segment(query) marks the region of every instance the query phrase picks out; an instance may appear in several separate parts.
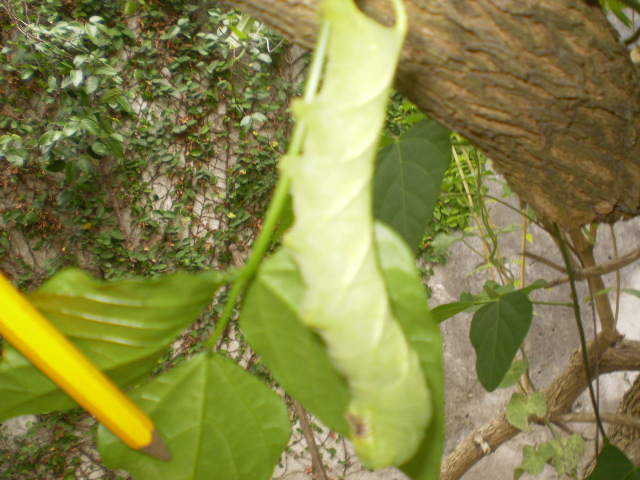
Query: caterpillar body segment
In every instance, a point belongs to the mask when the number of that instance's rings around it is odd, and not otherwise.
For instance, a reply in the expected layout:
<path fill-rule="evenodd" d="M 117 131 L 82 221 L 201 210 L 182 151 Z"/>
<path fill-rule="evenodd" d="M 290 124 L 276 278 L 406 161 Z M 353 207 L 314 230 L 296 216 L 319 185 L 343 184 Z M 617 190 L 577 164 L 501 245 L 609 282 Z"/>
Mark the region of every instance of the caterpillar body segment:
<path fill-rule="evenodd" d="M 322 11 L 331 28 L 323 86 L 316 99 L 307 103 L 299 102 L 294 105 L 294 113 L 307 129 L 302 155 L 289 157 L 283 165 L 291 179 L 295 223 L 284 240 L 300 269 L 306 288 L 301 314 L 302 322 L 319 333 L 325 342 L 334 366 L 348 381 L 352 397 L 347 416 L 351 429 L 351 438 L 362 461 L 369 469 L 403 464 L 412 457 L 419 445 L 431 417 L 430 396 L 417 355 L 409 345 L 391 309 L 385 283 L 376 257 L 372 208 L 372 180 L 377 143 L 384 120 L 388 98 L 406 29 L 404 8 L 400 0 L 395 0 L 396 26 L 386 27 L 370 19 L 360 12 L 352 0 L 324 0 Z"/>

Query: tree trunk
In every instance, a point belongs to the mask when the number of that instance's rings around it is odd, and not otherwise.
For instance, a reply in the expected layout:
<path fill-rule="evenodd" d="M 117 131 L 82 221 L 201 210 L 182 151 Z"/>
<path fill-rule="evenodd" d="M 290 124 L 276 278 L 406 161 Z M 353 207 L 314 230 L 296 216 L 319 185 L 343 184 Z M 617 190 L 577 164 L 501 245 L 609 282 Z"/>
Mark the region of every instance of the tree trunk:
<path fill-rule="evenodd" d="M 593 222 L 608 222 L 637 215 L 640 211 L 640 87 L 639 76 L 626 50 L 595 1 L 565 0 L 414 0 L 406 2 L 411 25 L 397 80 L 397 88 L 427 114 L 471 140 L 489 156 L 517 194 L 540 214 L 567 228 Z M 318 25 L 315 9 L 321 0 L 223 0 L 227 4 L 253 14 L 305 47 L 312 48 Z M 390 0 L 368 0 L 362 2 L 364 11 L 380 21 L 390 23 L 393 19 Z"/>

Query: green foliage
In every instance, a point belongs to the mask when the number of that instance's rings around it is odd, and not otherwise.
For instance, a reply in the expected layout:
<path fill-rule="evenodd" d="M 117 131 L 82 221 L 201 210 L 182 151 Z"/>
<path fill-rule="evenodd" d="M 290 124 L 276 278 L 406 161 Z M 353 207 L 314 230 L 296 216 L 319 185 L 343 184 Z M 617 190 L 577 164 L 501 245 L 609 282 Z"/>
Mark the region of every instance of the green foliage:
<path fill-rule="evenodd" d="M 374 216 L 399 232 L 412 250 L 416 251 L 423 239 L 427 228 L 432 218 L 437 199 L 432 192 L 439 192 L 445 172 L 450 164 L 451 154 L 450 133 L 430 119 L 424 119 L 414 125 L 399 138 L 393 140 L 392 143 L 382 148 L 378 153 L 374 185 Z"/>
<path fill-rule="evenodd" d="M 531 430 L 529 423 L 529 419 L 532 415 L 540 419 L 544 418 L 547 413 L 547 403 L 544 395 L 540 392 L 525 396 L 519 393 L 514 393 L 511 398 L 505 413 L 506 417 L 510 424 L 519 429 L 525 431 Z"/>
<path fill-rule="evenodd" d="M 516 384 L 520 379 L 528 370 L 529 366 L 527 361 L 524 359 L 519 360 L 514 360 L 511 365 L 501 382 L 498 386 L 498 388 L 508 388 Z"/>
<path fill-rule="evenodd" d="M 198 355 L 165 374 L 159 376 L 132 392 L 131 396 L 155 421 L 172 454 L 172 460 L 167 463 L 127 447 L 103 427 L 99 428 L 99 447 L 105 464 L 110 467 L 127 469 L 137 480 L 193 480 L 226 479 L 230 480 L 269 479 L 282 452 L 287 445 L 291 433 L 288 412 L 281 398 L 260 381 L 245 371 L 234 362 L 219 355 L 206 353 Z"/>
<path fill-rule="evenodd" d="M 223 282 L 222 276 L 214 272 L 196 274 L 180 273 L 158 279 L 132 279 L 116 283 L 99 282 L 80 270 L 65 270 L 56 275 L 30 296 L 31 302 L 43 312 L 51 322 L 65 334 L 101 369 L 107 373 L 114 382 L 123 387 L 135 385 L 146 379 L 156 367 L 159 360 L 178 335 L 199 316 Z M 0 421 L 23 414 L 42 413 L 74 407 L 75 403 L 51 381 L 10 345 L 5 345 L 3 360 L 0 364 L 0 395 L 3 399 L 0 408 Z"/>
<path fill-rule="evenodd" d="M 429 165 L 434 168 L 433 177 L 428 181 L 437 180 L 441 168 L 445 168 L 444 175 L 440 181 L 440 194 L 435 203 L 431 217 L 426 219 L 426 232 L 422 231 L 420 257 L 429 262 L 438 263 L 446 263 L 446 251 L 451 244 L 445 245 L 444 238 L 452 238 L 449 234 L 468 228 L 476 208 L 471 202 L 477 202 L 480 195 L 486 191 L 481 180 L 483 175 L 487 176 L 491 173 L 485 171 L 485 156 L 471 144 L 456 134 L 452 133 L 450 142 L 458 156 L 465 160 L 458 163 L 449 163 L 450 156 L 444 153 L 444 130 L 423 114 L 411 102 L 395 91 L 388 106 L 385 134 L 380 143 L 379 163 L 383 154 L 391 157 L 387 162 L 400 160 L 395 156 L 402 136 L 422 122 L 432 124 L 433 132 L 426 134 L 425 141 L 432 142 L 436 148 L 437 155 L 428 157 L 412 156 L 410 164 Z M 418 210 L 411 210 L 413 217 L 408 217 L 385 206 L 389 218 L 396 219 L 396 223 L 407 220 L 417 227 L 425 220 L 417 214 Z M 383 185 L 394 186 L 390 180 L 385 180 L 381 173 L 376 173 L 376 182 L 378 191 Z M 423 191 L 411 190 L 412 194 L 404 194 L 401 198 L 419 200 Z M 392 178 L 397 186 L 401 180 L 398 173 L 393 173 Z M 375 203 L 377 212 L 382 208 L 379 198 Z M 426 151 L 432 151 L 430 146 Z M 420 132 L 420 127 L 415 131 Z"/>
<path fill-rule="evenodd" d="M 626 455 L 619 448 L 607 443 L 602 449 L 597 458 L 597 463 L 595 468 L 587 480 L 636 480 L 640 479 L 640 471 Z"/>
<path fill-rule="evenodd" d="M 532 304 L 525 292 L 516 291 L 497 296 L 494 301 L 483 306 L 474 315 L 471 326 L 470 338 L 477 355 L 476 367 L 479 379 L 485 389 L 492 391 L 496 389 L 506 374 L 531 325 L 533 313 Z"/>
<path fill-rule="evenodd" d="M 375 231 L 380 266 L 389 294 L 392 309 L 397 318 L 410 345 L 417 353 L 426 382 L 430 389 L 432 418 L 422 441 L 413 457 L 399 467 L 406 475 L 415 480 L 429 480 L 439 475 L 441 458 L 444 450 L 445 427 L 443 347 L 440 329 L 430 314 L 425 297 L 425 292 L 420 282 L 416 281 L 418 274 L 412 261 L 413 254 L 395 231 L 389 229 L 383 224 L 377 224 Z"/>
<path fill-rule="evenodd" d="M 492 172 L 485 170 L 486 158 L 479 150 L 457 134 L 452 134 L 452 143 L 455 162 L 450 164 L 444 175 L 441 187 L 441 194 L 434 210 L 433 220 L 428 229 L 423 245 L 423 256 L 427 261 L 444 263 L 446 259 L 445 254 L 447 249 L 451 244 L 444 240 L 453 232 L 465 231 L 470 228 L 472 219 L 477 216 L 482 205 L 481 196 L 486 193 L 486 188 L 483 183 L 483 178 L 488 178 Z"/>
<path fill-rule="evenodd" d="M 531 475 L 538 475 L 542 473 L 547 462 L 553 457 L 555 452 L 553 446 L 548 442 L 543 443 L 543 444 L 535 446 L 525 445 L 523 448 L 523 458 L 521 464 L 514 472 L 514 480 L 518 480 L 525 472 Z"/>
<path fill-rule="evenodd" d="M 37 480 L 42 480 L 42 474 L 43 466 L 48 465 L 50 473 L 54 478 L 67 480 L 76 479 L 75 474 L 81 462 L 81 452 L 74 446 L 83 441 L 84 432 L 81 424 L 86 420 L 87 415 L 77 409 L 62 413 L 58 412 L 47 415 L 41 415 L 33 422 L 27 425 L 27 432 L 24 436 L 16 437 L 8 444 L 0 441 L 0 478 L 6 479 Z"/>
<path fill-rule="evenodd" d="M 559 476 L 565 475 L 570 475 L 575 476 L 575 471 L 579 462 L 583 455 L 585 450 L 585 443 L 581 436 L 577 434 L 557 438 L 546 442 L 536 447 L 529 446 L 525 446 L 523 450 L 524 453 L 522 463 L 514 472 L 514 480 L 518 480 L 524 473 L 528 473 L 532 475 L 537 475 L 543 472 L 545 464 L 549 463 L 553 465 Z"/>
<path fill-rule="evenodd" d="M 628 27 L 632 27 L 633 23 L 625 11 L 625 9 L 630 8 L 638 13 L 640 10 L 640 3 L 636 0 L 600 0 L 601 5 L 607 10 L 612 12 L 622 23 Z"/>
<path fill-rule="evenodd" d="M 289 79 L 274 75 L 283 56 L 282 41 L 269 32 L 245 24 L 246 36 L 238 41 L 233 29 L 243 16 L 214 7 L 201 14 L 200 7 L 182 1 L 163 5 L 144 3 L 135 8 L 135 18 L 130 17 L 131 2 L 56 1 L 36 2 L 24 11 L 20 2 L 7 2 L 8 15 L 0 17 L 0 30 L 16 32 L 19 25 L 25 34 L 8 36 L 0 55 L 0 110 L 0 156 L 19 168 L 8 171 L 14 189 L 36 180 L 46 183 L 52 193 L 41 203 L 29 201 L 3 207 L 3 218 L 11 230 L 22 230 L 35 240 L 29 246 L 37 251 L 63 235 L 67 248 L 51 267 L 78 263 L 76 252 L 92 252 L 92 267 L 107 278 L 122 276 L 123 271 L 139 274 L 157 274 L 177 268 L 197 269 L 210 265 L 214 259 L 223 265 L 233 260 L 228 248 L 237 245 L 242 252 L 247 227 L 255 228 L 273 185 L 276 160 L 285 145 L 289 122 L 286 110 L 291 90 Z M 203 221 L 194 209 L 194 201 L 202 201 L 202 212 L 214 220 Z M 211 169 L 212 159 L 225 159 L 218 172 Z M 260 128 L 266 121 L 277 126 L 267 135 Z M 252 118 L 250 128 L 240 128 L 245 118 Z M 120 211 L 126 207 L 131 216 L 123 217 Z M 236 152 L 243 152 L 240 160 L 233 162 Z M 165 188 L 168 181 L 173 187 L 169 193 Z M 242 130 L 239 138 L 229 133 Z"/>
<path fill-rule="evenodd" d="M 286 250 L 280 250 L 262 264 L 259 274 L 252 284 L 245 297 L 240 315 L 240 325 L 247 341 L 267 365 L 277 381 L 291 395 L 317 416 L 323 423 L 336 432 L 346 435 L 349 429 L 344 416 L 350 397 L 346 381 L 333 368 L 324 344 L 320 337 L 300 322 L 299 313 L 304 293 L 304 286 L 298 269 Z"/>

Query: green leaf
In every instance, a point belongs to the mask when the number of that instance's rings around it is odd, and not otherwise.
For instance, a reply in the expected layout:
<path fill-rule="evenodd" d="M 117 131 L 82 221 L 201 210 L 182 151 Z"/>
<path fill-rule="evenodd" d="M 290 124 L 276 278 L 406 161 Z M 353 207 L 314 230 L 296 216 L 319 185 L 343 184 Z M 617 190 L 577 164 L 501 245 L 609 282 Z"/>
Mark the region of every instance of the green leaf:
<path fill-rule="evenodd" d="M 171 461 L 167 463 L 127 447 L 103 427 L 99 427 L 98 444 L 105 465 L 113 469 L 124 469 L 138 480 L 225 480 L 270 479 L 282 452 L 286 447 L 291 434 L 288 412 L 281 398 L 268 387 L 227 358 L 207 353 L 198 355 L 165 374 L 130 392 L 130 396 L 152 419 L 172 455 Z"/>
<path fill-rule="evenodd" d="M 527 294 L 531 293 L 533 291 L 538 289 L 549 288 L 549 284 L 546 280 L 542 279 L 538 279 L 524 288 L 523 288 L 519 290 Z"/>
<path fill-rule="evenodd" d="M 479 380 L 487 391 L 492 391 L 496 389 L 504 377 L 509 368 L 531 325 L 533 313 L 532 303 L 524 291 L 515 291 L 500 295 L 494 302 L 485 305 L 476 312 L 471 323 L 470 338 L 477 355 L 476 367 Z"/>
<path fill-rule="evenodd" d="M 121 89 L 117 88 L 113 88 L 104 92 L 102 96 L 101 95 L 101 100 L 105 103 L 109 103 L 114 102 L 117 98 L 121 97 L 124 93 Z"/>
<path fill-rule="evenodd" d="M 63 138 L 64 137 L 71 137 L 80 130 L 81 130 L 81 127 L 79 123 L 75 121 L 71 121 L 66 123 L 62 131 Z"/>
<path fill-rule="evenodd" d="M 174 26 L 170 28 L 168 32 L 160 36 L 161 41 L 162 40 L 168 40 L 173 38 L 177 36 L 181 31 L 180 27 L 176 25 L 174 25 Z"/>
<path fill-rule="evenodd" d="M 518 480 L 525 472 L 531 475 L 538 475 L 542 473 L 547 462 L 552 458 L 555 453 L 555 450 L 549 442 L 544 443 L 535 447 L 526 444 L 523 449 L 523 458 L 521 464 L 514 472 L 514 480 Z"/>
<path fill-rule="evenodd" d="M 393 311 L 401 326 L 411 346 L 417 352 L 431 394 L 432 412 L 432 420 L 425 433 L 424 438 L 413 458 L 399 468 L 414 480 L 430 480 L 439 476 L 441 459 L 444 449 L 445 428 L 443 354 L 442 338 L 439 326 L 430 313 L 425 292 L 412 252 L 397 233 L 378 221 L 375 228 L 378 259 L 388 290 Z"/>
<path fill-rule="evenodd" d="M 62 138 L 62 132 L 60 131 L 49 131 L 47 132 L 41 136 L 39 143 L 43 146 L 47 146 L 52 144 L 56 142 Z"/>
<path fill-rule="evenodd" d="M 244 298 L 240 315 L 240 325 L 246 339 L 266 364 L 280 385 L 331 429 L 344 435 L 348 434 L 349 428 L 344 416 L 350 397 L 347 383 L 333 368 L 322 339 L 298 321 L 298 313 L 304 293 L 303 281 L 296 266 L 285 249 L 281 249 L 264 263 Z"/>
<path fill-rule="evenodd" d="M 91 94 L 95 92 L 97 90 L 100 81 L 98 77 L 94 75 L 88 76 L 85 82 L 85 91 L 87 94 Z"/>
<path fill-rule="evenodd" d="M 78 87 L 83 83 L 84 77 L 82 70 L 73 70 L 69 73 L 72 84 L 76 87 Z"/>
<path fill-rule="evenodd" d="M 26 149 L 21 148 L 19 149 L 9 149 L 8 151 L 4 152 L 4 157 L 11 163 L 16 166 L 20 167 L 24 167 L 28 161 L 29 153 Z M 0 159 L 3 154 L 0 152 Z"/>
<path fill-rule="evenodd" d="M 93 120 L 88 118 L 83 118 L 79 123 L 85 131 L 93 135 L 98 135 L 100 134 L 102 130 L 100 126 L 97 122 Z"/>
<path fill-rule="evenodd" d="M 620 449 L 610 444 L 606 444 L 600 453 L 597 458 L 597 463 L 595 468 L 587 480 L 640 480 L 640 472 Z"/>
<path fill-rule="evenodd" d="M 253 118 L 249 115 L 245 116 L 244 116 L 240 123 L 240 126 L 244 132 L 248 131 L 252 126 L 253 124 Z"/>
<path fill-rule="evenodd" d="M 91 148 L 92 152 L 99 156 L 105 156 L 109 154 L 110 153 L 107 147 L 103 142 L 99 141 L 95 141 L 91 146 Z"/>
<path fill-rule="evenodd" d="M 132 16 L 136 11 L 138 7 L 138 3 L 135 1 L 127 1 L 125 4 L 124 11 L 124 15 L 127 16 Z"/>
<path fill-rule="evenodd" d="M 456 301 L 438 306 L 431 310 L 431 314 L 437 323 L 441 323 L 446 320 L 454 316 L 467 310 L 472 307 L 478 306 L 477 302 Z"/>
<path fill-rule="evenodd" d="M 543 418 L 547 412 L 547 403 L 545 397 L 541 392 L 536 392 L 531 395 L 525 396 L 519 393 L 514 393 L 511 398 L 506 410 L 506 417 L 510 424 L 519 429 L 525 431 L 531 430 L 529 423 L 529 418 L 533 415 L 539 418 Z"/>
<path fill-rule="evenodd" d="M 114 138 L 110 138 L 108 139 L 107 140 L 107 146 L 110 151 L 117 157 L 119 158 L 123 158 L 124 154 L 123 143 L 120 141 Z"/>
<path fill-rule="evenodd" d="M 553 447 L 555 451 L 551 461 L 560 476 L 573 472 L 582 458 L 586 447 L 584 439 L 578 434 L 572 434 L 571 436 L 558 438 L 549 442 Z"/>
<path fill-rule="evenodd" d="M 29 296 L 30 301 L 55 325 L 64 333 L 102 370 L 121 387 L 129 387 L 148 377 L 168 347 L 189 323 L 193 322 L 210 301 L 217 290 L 223 283 L 224 278 L 216 272 L 206 272 L 197 274 L 179 273 L 155 279 L 133 279 L 115 282 L 104 282 L 93 279 L 89 274 L 77 269 L 61 271 L 50 279 L 36 292 Z M 23 414 L 42 413 L 73 407 L 77 405 L 51 381 L 10 345 L 5 344 L 0 369 L 0 421 Z"/>
<path fill-rule="evenodd" d="M 430 246 L 438 251 L 438 252 L 443 253 L 447 251 L 452 245 L 465 239 L 466 234 L 456 235 L 450 235 L 446 233 L 440 231 L 433 239 L 430 243 Z"/>
<path fill-rule="evenodd" d="M 500 383 L 497 388 L 508 388 L 516 384 L 521 377 L 525 374 L 528 368 L 528 362 L 523 359 L 519 360 L 514 360 L 511 365 L 509 369 Z"/>
<path fill-rule="evenodd" d="M 52 172 L 59 172 L 63 171 L 66 167 L 67 163 L 65 161 L 59 160 L 53 160 L 48 162 L 45 166 L 45 170 Z"/>
<path fill-rule="evenodd" d="M 384 148 L 378 154 L 374 185 L 374 214 L 377 219 L 383 221 L 399 232 L 412 250 L 417 251 L 432 216 L 440 191 L 442 180 L 451 158 L 450 132 L 431 120 L 425 119 L 415 125 L 395 143 Z"/>

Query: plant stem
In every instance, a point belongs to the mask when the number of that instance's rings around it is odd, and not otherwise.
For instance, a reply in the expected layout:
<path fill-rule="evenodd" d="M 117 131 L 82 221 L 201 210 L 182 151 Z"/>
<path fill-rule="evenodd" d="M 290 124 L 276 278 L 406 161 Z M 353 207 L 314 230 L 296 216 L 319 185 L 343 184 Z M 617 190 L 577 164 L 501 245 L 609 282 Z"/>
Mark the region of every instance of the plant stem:
<path fill-rule="evenodd" d="M 272 237 L 287 202 L 290 184 L 290 178 L 288 174 L 282 173 L 275 190 L 274 195 L 266 213 L 263 226 L 254 244 L 250 258 L 244 267 L 239 271 L 231 289 L 221 316 L 211 337 L 206 343 L 215 351 L 218 343 L 231 318 L 236 305 L 239 298 L 255 275 L 271 244 Z M 317 93 L 322 74 L 328 41 L 330 26 L 329 22 L 324 20 L 321 28 L 315 53 L 311 64 L 303 99 L 306 104 L 312 101 Z M 302 149 L 306 128 L 305 122 L 299 122 L 295 127 L 286 157 L 298 155 Z"/>
<path fill-rule="evenodd" d="M 579 333 L 582 354 L 586 377 L 587 381 L 587 385 L 593 409 L 596 417 L 597 425 L 604 439 L 607 439 L 599 414 L 599 410 L 593 387 L 591 383 L 592 375 L 588 357 L 586 337 L 582 321 L 579 303 L 571 261 L 569 254 L 568 249 L 557 224 L 553 223 L 554 230 L 566 267 L 568 275 L 576 322 Z"/>

